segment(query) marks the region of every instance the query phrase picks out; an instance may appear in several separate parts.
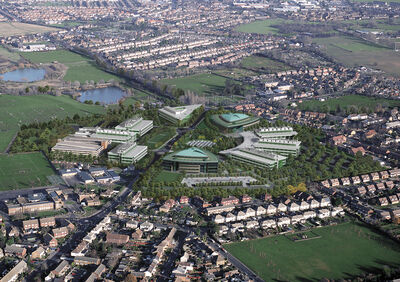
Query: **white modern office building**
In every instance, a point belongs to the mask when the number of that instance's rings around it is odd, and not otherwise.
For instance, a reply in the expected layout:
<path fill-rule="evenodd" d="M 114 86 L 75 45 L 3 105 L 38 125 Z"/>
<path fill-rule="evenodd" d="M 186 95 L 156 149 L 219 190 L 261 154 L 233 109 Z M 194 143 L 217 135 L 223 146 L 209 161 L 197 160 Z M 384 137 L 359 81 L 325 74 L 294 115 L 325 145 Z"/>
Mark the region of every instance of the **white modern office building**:
<path fill-rule="evenodd" d="M 256 135 L 260 138 L 264 139 L 277 138 L 288 138 L 297 135 L 297 132 L 292 129 L 294 128 L 286 126 L 288 127 L 276 127 L 262 128 L 257 131 L 256 130 Z"/>
<path fill-rule="evenodd" d="M 300 153 L 300 149 L 301 141 L 295 140 L 278 139 L 270 138 L 266 138 L 262 139 L 253 145 L 256 149 L 271 153 L 273 153 L 286 156 L 291 155 L 297 155 Z"/>
<path fill-rule="evenodd" d="M 124 164 L 130 164 L 135 163 L 144 157 L 147 153 L 147 146 L 144 146 L 138 145 L 134 142 L 127 142 L 129 143 L 124 143 L 119 145 L 113 149 L 109 152 L 108 153 L 108 160 L 114 162 L 118 162 Z"/>
<path fill-rule="evenodd" d="M 190 119 L 191 115 L 194 111 L 202 106 L 201 104 L 197 104 L 193 105 L 175 107 L 171 107 L 167 106 L 161 109 L 159 109 L 159 113 L 160 117 L 174 124 L 181 124 Z"/>

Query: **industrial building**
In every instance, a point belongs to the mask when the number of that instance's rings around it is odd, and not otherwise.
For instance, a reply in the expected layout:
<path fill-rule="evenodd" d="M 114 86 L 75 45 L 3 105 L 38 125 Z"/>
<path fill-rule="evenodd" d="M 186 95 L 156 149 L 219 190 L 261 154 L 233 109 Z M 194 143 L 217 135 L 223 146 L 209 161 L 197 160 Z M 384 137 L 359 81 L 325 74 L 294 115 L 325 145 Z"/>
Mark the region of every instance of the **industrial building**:
<path fill-rule="evenodd" d="M 108 160 L 112 162 L 118 162 L 124 164 L 130 164 L 135 163 L 144 157 L 147 153 L 147 146 L 144 146 L 138 145 L 134 142 L 127 142 L 129 143 L 124 143 L 119 145 L 113 149 L 109 152 L 108 153 Z"/>
<path fill-rule="evenodd" d="M 171 107 L 167 106 L 161 109 L 159 109 L 159 113 L 160 117 L 174 124 L 180 125 L 185 123 L 188 119 L 189 120 L 192 115 L 194 111 L 202 106 L 201 104 L 197 104 L 193 105 L 175 107 Z"/>
<path fill-rule="evenodd" d="M 286 164 L 286 157 L 275 154 L 269 153 L 263 151 L 252 149 L 241 149 L 239 150 L 231 151 L 229 154 L 232 159 L 259 167 L 266 168 L 280 168 Z"/>
<path fill-rule="evenodd" d="M 258 117 L 250 116 L 240 113 L 223 113 L 225 114 L 220 114 L 212 115 L 211 117 L 211 121 L 220 128 L 225 131 L 230 130 L 239 131 L 243 131 L 243 129 L 259 123 L 259 119 Z"/>
<path fill-rule="evenodd" d="M 217 173 L 218 167 L 218 158 L 213 154 L 203 149 L 193 147 L 188 149 L 183 150 L 169 154 L 163 158 L 163 162 L 162 164 L 164 169 L 170 171 L 175 171 L 189 173 Z"/>

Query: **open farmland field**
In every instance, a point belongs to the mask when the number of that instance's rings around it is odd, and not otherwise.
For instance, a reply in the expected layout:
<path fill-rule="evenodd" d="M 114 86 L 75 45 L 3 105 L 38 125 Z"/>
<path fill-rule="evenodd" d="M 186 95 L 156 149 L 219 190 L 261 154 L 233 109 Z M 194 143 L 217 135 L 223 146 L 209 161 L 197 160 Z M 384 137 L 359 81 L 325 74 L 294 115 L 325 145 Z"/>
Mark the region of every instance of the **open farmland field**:
<path fill-rule="evenodd" d="M 106 110 L 101 106 L 84 104 L 74 100 L 67 96 L 63 96 L 57 97 L 48 95 L 26 96 L 22 96 L 0 95 L 0 152 L 3 152 L 18 130 L 21 125 L 31 123 L 37 121 L 46 121 L 56 117 L 63 118 L 68 116 L 72 117 L 74 114 L 85 115 L 95 113 L 102 113 Z"/>
<path fill-rule="evenodd" d="M 381 104 L 382 106 L 395 107 L 400 107 L 400 101 L 380 98 L 376 98 L 358 95 L 348 95 L 343 97 L 329 99 L 323 102 L 316 100 L 309 100 L 299 104 L 299 108 L 302 110 L 324 112 L 325 110 L 330 111 L 335 111 L 339 107 L 342 109 L 349 109 L 350 107 L 354 107 L 367 109 L 373 112 L 378 104 Z"/>
<path fill-rule="evenodd" d="M 11 155 L 0 154 L 0 190 L 9 190 L 25 188 L 35 186 L 43 186 L 51 184 L 46 177 L 54 174 L 54 172 L 50 165 L 42 153 L 35 152 L 33 153 L 27 153 Z"/>
<path fill-rule="evenodd" d="M 391 74 L 400 75 L 400 54 L 391 49 L 370 43 L 359 39 L 346 36 L 341 36 L 339 37 L 331 37 L 314 39 L 314 42 L 321 46 L 321 50 L 341 63 L 350 67 L 357 66 L 368 66 L 375 69 L 379 69 Z"/>
<path fill-rule="evenodd" d="M 310 240 L 294 242 L 283 235 L 261 239 L 228 244 L 223 247 L 258 274 L 262 278 L 266 281 L 318 281 L 323 278 L 336 279 L 343 278 L 347 279 L 367 271 L 372 272 L 376 269 L 382 269 L 384 265 L 399 267 L 400 261 L 400 248 L 399 244 L 359 223 L 345 223 L 338 225 L 314 229 L 313 233 L 322 237 Z"/>
<path fill-rule="evenodd" d="M 97 82 L 101 80 L 107 81 L 112 79 L 118 81 L 122 80 L 118 76 L 108 73 L 98 68 L 93 60 L 84 56 L 65 50 L 55 50 L 57 51 L 39 52 L 25 53 L 21 53 L 21 55 L 30 61 L 34 63 L 50 63 L 56 61 L 63 64 L 67 66 L 68 68 L 67 72 L 63 79 L 66 81 L 78 81 L 82 83 L 93 80 L 93 81 Z"/>
<path fill-rule="evenodd" d="M 262 56 L 253 55 L 245 58 L 242 60 L 241 65 L 243 68 L 258 72 L 265 72 L 272 73 L 289 70 L 292 69 L 290 66 L 275 60 L 270 59 Z"/>
<path fill-rule="evenodd" d="M 0 22 L 0 34 L 4 37 L 12 36 L 17 35 L 22 35 L 40 33 L 50 32 L 59 30 L 59 29 L 51 27 L 37 25 L 24 23 L 16 22 Z"/>

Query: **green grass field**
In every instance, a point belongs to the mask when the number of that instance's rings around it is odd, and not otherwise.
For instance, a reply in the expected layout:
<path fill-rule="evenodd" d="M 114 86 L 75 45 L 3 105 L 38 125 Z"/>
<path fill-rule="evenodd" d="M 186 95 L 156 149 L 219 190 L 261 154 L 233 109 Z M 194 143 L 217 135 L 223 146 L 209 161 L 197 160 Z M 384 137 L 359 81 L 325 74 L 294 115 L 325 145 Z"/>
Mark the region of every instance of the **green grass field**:
<path fill-rule="evenodd" d="M 274 34 L 279 33 L 279 29 L 272 27 L 275 25 L 280 24 L 286 22 L 291 22 L 286 20 L 277 18 L 279 19 L 270 19 L 258 21 L 256 21 L 246 24 L 241 25 L 236 28 L 236 31 L 247 33 L 268 34 Z"/>
<path fill-rule="evenodd" d="M 176 132 L 176 129 L 172 127 L 158 127 L 160 128 L 155 128 L 149 133 L 147 134 L 150 134 L 150 138 L 145 142 L 149 149 L 156 149 L 161 146 L 170 139 L 175 136 Z"/>
<path fill-rule="evenodd" d="M 189 90 L 195 92 L 199 94 L 206 94 L 211 95 L 215 93 L 222 92 L 225 86 L 225 82 L 226 78 L 212 74 L 204 73 L 200 74 L 192 75 L 180 78 L 170 79 L 161 80 L 161 83 L 173 86 L 180 88 L 184 90 Z"/>
<path fill-rule="evenodd" d="M 163 170 L 155 177 L 154 182 L 159 182 L 163 181 L 166 183 L 168 183 L 180 180 L 182 176 L 182 174 L 174 172 L 165 171 Z"/>
<path fill-rule="evenodd" d="M 242 67 L 255 71 L 265 71 L 271 73 L 272 73 L 289 70 L 292 69 L 290 66 L 275 60 L 270 59 L 265 57 L 253 55 L 245 58 L 242 60 L 241 65 Z"/>
<path fill-rule="evenodd" d="M 0 152 L 4 151 L 11 140 L 18 130 L 21 125 L 31 123 L 37 121 L 46 121 L 56 117 L 60 118 L 71 117 L 75 114 L 84 115 L 95 113 L 101 113 L 105 112 L 103 106 L 89 105 L 78 102 L 67 96 L 63 96 L 57 97 L 48 95 L 22 96 L 0 95 L 0 132 L 1 136 L 0 141 Z"/>
<path fill-rule="evenodd" d="M 348 278 L 378 269 L 382 269 L 384 265 L 399 266 L 400 262 L 400 245 L 363 225 L 355 223 L 346 223 L 340 225 L 315 229 L 314 233 L 318 234 L 321 238 L 304 241 L 294 242 L 283 235 L 256 240 L 228 244 L 224 246 L 228 251 L 248 266 L 266 281 L 318 281 L 323 278 L 337 279 Z"/>
<path fill-rule="evenodd" d="M 10 155 L 0 154 L 0 190 L 8 190 L 24 188 L 35 186 L 43 186 L 51 184 L 46 177 L 55 174 L 55 173 L 46 159 L 42 154 L 38 152 L 29 153 Z"/>
<path fill-rule="evenodd" d="M 368 66 L 376 69 L 380 69 L 391 74 L 400 75 L 400 54 L 391 49 L 370 43 L 356 38 L 345 36 L 335 36 L 337 37 L 319 38 L 314 39 L 313 41 L 321 46 L 321 50 L 338 61 L 339 62 L 351 67 L 358 66 Z"/>
<path fill-rule="evenodd" d="M 20 59 L 20 57 L 18 53 L 14 53 L 9 51 L 5 48 L 1 46 L 0 47 L 0 57 L 11 61 L 16 62 Z"/>
<path fill-rule="evenodd" d="M 108 73 L 102 70 L 97 67 L 94 61 L 89 58 L 83 56 L 66 50 L 55 50 L 57 51 L 41 52 L 21 53 L 21 55 L 30 61 L 34 63 L 50 63 L 56 61 L 65 65 L 68 67 L 67 73 L 64 77 L 64 81 L 78 81 L 82 83 L 86 81 L 93 81 L 97 82 L 101 80 L 107 81 L 112 79 L 118 81 L 122 80 L 118 76 Z"/>
<path fill-rule="evenodd" d="M 343 109 L 349 108 L 353 106 L 358 106 L 356 107 L 362 108 L 363 107 L 372 111 L 373 112 L 378 104 L 380 104 L 383 106 L 393 107 L 400 106 L 400 100 L 392 100 L 380 98 L 376 98 L 358 95 L 347 95 L 349 96 L 344 96 L 337 98 L 328 99 L 327 101 L 309 100 L 299 104 L 299 108 L 302 110 L 313 111 L 317 111 L 321 112 L 326 107 L 329 111 L 336 110 L 339 105 Z"/>

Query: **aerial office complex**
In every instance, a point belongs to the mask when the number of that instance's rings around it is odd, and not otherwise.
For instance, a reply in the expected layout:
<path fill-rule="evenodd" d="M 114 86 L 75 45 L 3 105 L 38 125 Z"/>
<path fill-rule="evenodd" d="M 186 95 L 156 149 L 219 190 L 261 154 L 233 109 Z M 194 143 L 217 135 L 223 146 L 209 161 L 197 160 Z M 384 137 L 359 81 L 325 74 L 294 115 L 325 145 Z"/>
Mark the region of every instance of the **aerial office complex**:
<path fill-rule="evenodd" d="M 263 128 L 254 132 L 249 131 L 241 133 L 242 137 L 244 138 L 244 142 L 238 146 L 218 153 L 230 156 L 232 159 L 260 167 L 269 168 L 279 168 L 286 164 L 287 155 L 298 155 L 300 152 L 300 147 L 301 141 L 296 140 L 287 139 L 298 134 L 290 127 L 273 127 L 271 128 Z"/>
<path fill-rule="evenodd" d="M 163 158 L 163 162 L 162 164 L 164 169 L 170 171 L 174 171 L 190 173 L 216 173 L 218 168 L 218 159 L 215 155 L 208 151 L 194 147 L 187 149 L 183 150 L 169 154 Z"/>
<path fill-rule="evenodd" d="M 241 131 L 245 128 L 256 124 L 259 123 L 259 118 L 240 113 L 226 113 L 222 114 L 219 114 L 211 116 L 211 119 L 213 123 L 223 130 L 227 131 L 228 130 Z"/>
<path fill-rule="evenodd" d="M 194 111 L 202 106 L 201 104 L 197 104 L 193 105 L 174 107 L 170 107 L 168 106 L 161 109 L 159 109 L 159 113 L 160 117 L 174 124 L 180 125 L 185 123 L 188 119 L 189 120 L 192 115 Z"/>
<path fill-rule="evenodd" d="M 113 129 L 105 129 L 98 127 L 89 127 L 81 128 L 74 134 L 66 137 L 58 142 L 52 149 L 52 151 L 65 152 L 69 152 L 76 155 L 89 155 L 97 157 L 111 144 L 119 144 L 118 146 L 109 152 L 108 160 L 117 161 L 125 164 L 137 162 L 147 154 L 147 147 L 136 145 L 135 141 L 153 128 L 153 121 L 149 120 L 144 120 L 140 117 L 136 117 L 125 121 L 120 124 Z"/>

